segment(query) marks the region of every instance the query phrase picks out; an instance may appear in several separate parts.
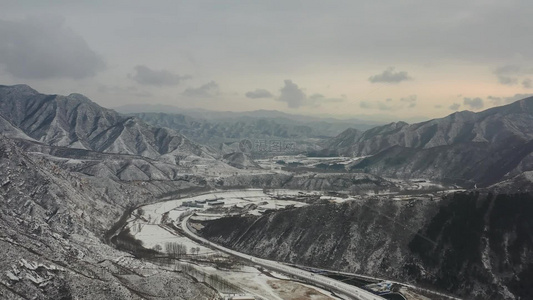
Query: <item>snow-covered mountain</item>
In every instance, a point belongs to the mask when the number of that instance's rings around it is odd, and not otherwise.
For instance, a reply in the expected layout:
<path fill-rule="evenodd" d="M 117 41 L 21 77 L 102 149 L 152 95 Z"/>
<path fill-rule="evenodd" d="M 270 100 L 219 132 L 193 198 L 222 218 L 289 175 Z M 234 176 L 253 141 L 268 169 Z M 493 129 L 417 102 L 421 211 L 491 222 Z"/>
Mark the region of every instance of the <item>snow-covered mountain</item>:
<path fill-rule="evenodd" d="M 505 106 L 492 108 L 478 113 L 466 111 L 454 113 L 444 118 L 413 124 L 398 122 L 374 128 L 363 132 L 353 129 L 349 129 L 329 141 L 323 154 L 358 156 L 373 155 L 353 166 L 353 170 L 365 171 L 380 175 L 400 177 L 424 177 L 473 185 L 478 184 L 486 185 L 518 175 L 522 172 L 533 169 L 533 96 Z"/>
<path fill-rule="evenodd" d="M 179 133 L 170 129 L 151 126 L 134 117 L 125 117 L 112 110 L 101 107 L 84 96 L 79 94 L 72 94 L 68 96 L 41 94 L 26 85 L 16 85 L 14 86 L 0 86 L 0 115 L 14 127 L 19 129 L 32 139 L 51 146 L 60 146 L 106 153 L 137 155 L 151 159 L 168 158 L 193 155 L 201 157 L 213 158 L 217 155 L 215 151 L 192 142 Z"/>
<path fill-rule="evenodd" d="M 532 280 L 533 264 L 533 226 L 530 220 L 533 215 L 533 196 L 529 194 L 516 194 L 453 193 L 441 200 L 430 198 L 402 201 L 384 198 L 364 201 L 350 201 L 340 204 L 323 204 L 269 213 L 262 216 L 234 216 L 203 223 L 202 234 L 210 240 L 241 252 L 269 259 L 313 267 L 369 275 L 421 286 L 457 296 L 462 299 L 531 299 L 531 289 L 528 284 Z"/>
<path fill-rule="evenodd" d="M 120 217 L 126 208 L 150 201 L 165 193 L 192 187 L 192 183 L 183 181 L 165 182 L 154 181 L 139 185 L 132 182 L 117 182 L 105 177 L 88 176 L 64 170 L 52 161 L 35 156 L 18 147 L 13 140 L 0 135 L 0 252 L 0 299 L 182 299 L 211 298 L 214 293 L 212 289 L 196 282 L 188 276 L 180 273 L 159 270 L 149 263 L 134 259 L 127 253 L 119 251 L 104 242 L 104 235 Z"/>
<path fill-rule="evenodd" d="M 21 148 L 36 155 L 46 156 L 46 158 L 69 170 L 93 176 L 105 177 L 118 180 L 175 180 L 186 174 L 193 174 L 195 165 L 206 166 L 218 174 L 237 170 L 223 162 L 220 154 L 212 148 L 193 142 L 175 130 L 149 125 L 137 118 L 130 116 L 123 116 L 112 110 L 102 107 L 80 94 L 72 94 L 68 96 L 41 94 L 24 84 L 14 86 L 0 86 L 0 129 L 4 136 L 15 139 Z"/>

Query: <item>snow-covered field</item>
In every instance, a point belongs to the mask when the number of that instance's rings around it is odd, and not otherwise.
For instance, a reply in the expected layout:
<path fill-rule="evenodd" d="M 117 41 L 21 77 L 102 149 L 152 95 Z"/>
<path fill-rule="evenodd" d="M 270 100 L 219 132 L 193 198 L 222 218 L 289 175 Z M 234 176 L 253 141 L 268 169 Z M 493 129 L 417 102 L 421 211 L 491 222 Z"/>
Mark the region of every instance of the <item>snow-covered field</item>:
<path fill-rule="evenodd" d="M 272 158 L 264 159 L 256 159 L 256 162 L 263 168 L 268 169 L 272 168 L 276 166 L 281 167 L 282 165 L 277 164 L 278 161 L 282 161 L 286 164 L 297 163 L 307 167 L 314 167 L 317 165 L 322 163 L 327 164 L 341 164 L 346 165 L 354 162 L 369 156 L 355 157 L 309 157 L 301 155 L 292 156 L 288 155 L 286 156 L 277 156 Z"/>
<path fill-rule="evenodd" d="M 182 215 L 194 213 L 193 220 L 211 220 L 223 217 L 232 214 L 238 214 L 241 212 L 256 215 L 261 215 L 264 211 L 282 209 L 290 205 L 297 207 L 307 206 L 306 203 L 296 201 L 275 199 L 278 195 L 296 196 L 303 191 L 291 190 L 277 190 L 269 196 L 259 189 L 249 189 L 247 190 L 217 191 L 180 199 L 176 199 L 143 206 L 131 215 L 127 225 L 132 235 L 137 239 L 143 242 L 144 247 L 148 248 L 152 248 L 158 245 L 164 250 L 167 242 L 177 242 L 186 246 L 189 254 L 191 248 L 200 248 L 199 254 L 208 254 L 212 252 L 210 249 L 204 247 L 185 237 L 181 236 L 163 224 L 162 219 L 167 218 L 165 223 L 176 222 Z M 209 200 L 224 203 L 211 212 L 213 206 L 209 204 Z M 198 204 L 204 206 L 201 208 L 183 206 L 186 202 Z M 334 202 L 341 202 L 347 199 L 332 197 L 326 197 Z M 238 208 L 237 212 L 230 213 L 224 212 L 231 208 Z M 247 205 L 249 209 L 243 210 Z"/>
<path fill-rule="evenodd" d="M 262 190 L 258 189 L 251 189 L 249 190 L 227 191 L 214 192 L 186 198 L 170 200 L 163 202 L 147 205 L 142 207 L 143 215 L 143 220 L 137 220 L 136 223 L 161 224 L 162 215 L 168 212 L 168 217 L 175 220 L 181 215 L 193 211 L 200 213 L 212 207 L 207 203 L 198 203 L 204 207 L 202 208 L 183 207 L 184 202 L 192 202 L 208 200 L 217 200 L 225 203 L 221 206 L 225 208 L 236 207 L 241 208 L 252 203 L 259 207 L 249 213 L 256 213 L 260 210 L 273 209 L 280 209 L 290 205 L 297 207 L 305 206 L 307 204 L 300 202 L 274 199 L 268 195 L 264 194 Z M 276 194 L 293 195 L 297 195 L 299 191 L 287 190 L 277 190 Z M 204 216 L 208 214 L 203 213 Z M 218 215 L 221 217 L 224 215 Z"/>
<path fill-rule="evenodd" d="M 184 236 L 161 222 L 166 217 L 165 223 L 172 221 L 179 226 L 178 219 L 186 214 L 194 213 L 193 219 L 204 220 L 225 217 L 225 213 L 207 211 L 212 207 L 204 203 L 204 208 L 194 208 L 181 206 L 186 202 L 192 202 L 210 200 L 216 200 L 225 203 L 220 207 L 227 208 L 237 207 L 242 208 L 252 204 L 258 207 L 247 211 L 245 213 L 258 214 L 267 209 L 283 209 L 289 204 L 299 208 L 308 204 L 295 201 L 279 200 L 272 198 L 279 195 L 296 196 L 302 191 L 286 190 L 276 190 L 272 196 L 267 195 L 257 188 L 248 190 L 226 191 L 213 192 L 181 199 L 176 199 L 144 206 L 134 212 L 128 221 L 128 226 L 132 235 L 137 239 L 143 242 L 144 247 L 151 248 L 159 245 L 164 252 L 166 243 L 175 242 L 185 245 L 189 255 L 194 247 L 199 249 L 198 256 L 213 254 L 227 257 L 227 254 L 207 248 Z M 274 272 L 263 272 L 258 268 L 250 266 L 241 266 L 235 269 L 227 270 L 216 268 L 210 264 L 200 264 L 196 262 L 194 268 L 207 274 L 220 276 L 229 282 L 238 286 L 248 294 L 267 299 L 304 299 L 299 297 L 309 297 L 309 299 L 324 300 L 337 299 L 325 291 L 315 287 L 288 280 L 289 278 Z M 293 296 L 288 296 L 291 292 Z"/>
<path fill-rule="evenodd" d="M 192 248 L 196 247 L 201 250 L 197 253 L 200 255 L 211 254 L 216 253 L 208 248 L 202 246 L 183 236 L 177 235 L 169 229 L 159 225 L 151 224 L 141 225 L 141 231 L 136 232 L 134 227 L 131 231 L 135 238 L 142 241 L 144 247 L 148 248 L 152 248 L 157 245 L 161 246 L 164 251 L 165 247 L 165 244 L 171 242 L 176 242 L 182 244 L 186 246 L 189 253 L 190 253 Z"/>

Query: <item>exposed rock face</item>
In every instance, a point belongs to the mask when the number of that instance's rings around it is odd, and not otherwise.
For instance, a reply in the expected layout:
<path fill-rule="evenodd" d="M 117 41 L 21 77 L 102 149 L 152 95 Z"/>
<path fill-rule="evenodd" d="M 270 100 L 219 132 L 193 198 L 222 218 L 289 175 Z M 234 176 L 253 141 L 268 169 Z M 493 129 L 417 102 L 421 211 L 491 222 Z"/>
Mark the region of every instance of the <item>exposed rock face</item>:
<path fill-rule="evenodd" d="M 133 117 L 126 117 L 100 106 L 80 94 L 72 94 L 68 96 L 50 95 L 43 95 L 25 85 L 0 86 L 0 129 L 5 136 L 16 139 L 19 146 L 29 152 L 40 153 L 48 159 L 55 161 L 58 165 L 69 170 L 89 175 L 127 181 L 150 180 L 182 180 L 185 175 L 193 173 L 192 167 L 196 164 L 203 165 L 211 165 L 214 169 L 231 172 L 236 170 L 219 160 L 219 155 L 215 150 L 192 142 L 176 131 L 166 128 L 153 127 Z"/>
<path fill-rule="evenodd" d="M 154 159 L 166 156 L 173 158 L 177 155 L 192 155 L 208 157 L 212 157 L 217 154 L 211 150 L 191 142 L 180 134 L 170 129 L 153 127 L 133 117 L 124 117 L 112 110 L 103 108 L 82 95 L 78 94 L 72 94 L 68 96 L 50 95 L 42 95 L 24 84 L 14 86 L 0 86 L 0 114 L 14 126 L 18 128 L 31 138 L 51 146 L 63 146 L 72 148 L 83 149 L 106 153 L 114 153 L 136 155 Z"/>
<path fill-rule="evenodd" d="M 240 175 L 223 178 L 216 182 L 218 187 L 227 188 L 231 187 L 250 188 L 274 188 L 299 189 L 317 191 L 342 191 L 352 193 L 363 193 L 379 191 L 387 191 L 397 188 L 395 184 L 380 177 L 369 174 L 357 173 L 353 173 L 349 174 L 345 173 L 328 173 L 324 174 L 315 174 L 293 175 L 275 174 L 253 175 Z"/>
<path fill-rule="evenodd" d="M 5 299 L 160 299 L 191 299 L 197 295 L 202 298 L 213 293 L 208 288 L 194 283 L 192 279 L 176 273 L 159 271 L 140 261 L 124 257 L 130 255 L 115 250 L 101 241 L 103 234 L 119 217 L 125 207 L 153 199 L 164 190 L 169 191 L 187 187 L 183 182 L 173 183 L 173 187 L 154 182 L 140 185 L 120 183 L 104 178 L 93 178 L 69 173 L 48 160 L 27 155 L 9 139 L 0 136 L 0 176 L 2 180 L 0 190 L 0 246 L 2 254 L 0 258 L 0 298 Z"/>
<path fill-rule="evenodd" d="M 106 178 L 111 180 L 128 181 L 142 180 L 146 181 L 153 180 L 180 180 L 184 178 L 184 173 L 191 173 L 188 168 L 163 160 L 155 160 L 139 156 L 122 154 L 104 153 L 81 149 L 76 149 L 65 147 L 48 146 L 41 143 L 29 142 L 26 140 L 16 140 L 17 144 L 26 151 L 32 153 L 33 156 L 39 156 L 53 162 L 60 167 L 67 170 L 101 178 Z"/>
<path fill-rule="evenodd" d="M 466 111 L 455 113 L 444 118 L 431 120 L 426 122 L 409 125 L 402 122 L 390 124 L 365 131 L 348 130 L 330 141 L 324 154 L 338 154 L 358 156 L 373 155 L 354 166 L 355 169 L 364 170 L 375 174 L 399 177 L 428 177 L 434 179 L 481 185 L 489 185 L 510 176 L 514 176 L 524 171 L 530 170 L 533 165 L 531 155 L 533 148 L 533 97 L 503 106 L 476 113 Z"/>
<path fill-rule="evenodd" d="M 260 168 L 260 166 L 251 158 L 249 154 L 240 152 L 233 152 L 231 153 L 225 154 L 223 157 L 223 161 L 227 163 L 229 165 L 239 169 L 254 168 Z"/>
<path fill-rule="evenodd" d="M 533 190 L 533 171 L 526 171 L 507 180 L 505 180 L 489 187 L 492 191 L 493 190 L 497 191 L 501 193 L 511 193 L 531 191 Z"/>
<path fill-rule="evenodd" d="M 360 273 L 414 283 L 459 295 L 468 299 L 527 299 L 533 297 L 530 286 L 533 263 L 533 226 L 529 220 L 533 217 L 533 196 L 524 194 L 492 196 L 471 193 L 452 195 L 440 201 L 424 200 L 408 203 L 403 201 L 377 200 L 339 204 L 314 205 L 303 208 L 287 210 L 258 217 L 234 217 L 206 222 L 202 234 L 212 240 L 237 250 L 266 258 L 312 266 Z"/>

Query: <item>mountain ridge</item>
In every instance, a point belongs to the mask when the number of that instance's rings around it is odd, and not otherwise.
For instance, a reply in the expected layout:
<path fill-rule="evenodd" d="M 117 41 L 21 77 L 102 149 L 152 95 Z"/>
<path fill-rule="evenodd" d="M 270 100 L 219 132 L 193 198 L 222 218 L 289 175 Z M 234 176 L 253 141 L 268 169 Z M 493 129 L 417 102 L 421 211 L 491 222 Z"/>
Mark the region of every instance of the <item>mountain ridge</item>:
<path fill-rule="evenodd" d="M 456 143 L 469 141 L 476 142 L 492 141 L 499 136 L 494 128 L 487 128 L 480 122 L 493 121 L 498 117 L 505 117 L 501 124 L 508 132 L 512 129 L 504 126 L 522 125 L 513 132 L 519 136 L 524 132 L 523 136 L 527 139 L 533 136 L 533 130 L 528 124 L 521 124 L 516 122 L 532 122 L 533 102 L 533 96 L 504 106 L 491 108 L 477 113 L 466 111 L 456 112 L 445 117 L 412 124 L 408 124 L 404 122 L 395 122 L 385 125 L 372 128 L 359 134 L 352 131 L 346 131 L 329 141 L 325 148 L 332 152 L 335 145 L 341 144 L 338 139 L 352 138 L 354 142 L 344 148 L 338 149 L 337 153 L 345 155 L 351 154 L 357 156 L 374 154 L 382 150 L 387 146 L 398 145 L 413 148 L 428 148 Z M 507 119 L 508 115 L 518 115 L 523 119 Z"/>
<path fill-rule="evenodd" d="M 33 139 L 48 145 L 91 150 L 100 152 L 138 155 L 150 158 L 172 157 L 178 155 L 192 155 L 211 158 L 218 156 L 215 150 L 193 143 L 176 131 L 166 128 L 159 128 L 149 125 L 134 117 L 122 116 L 113 110 L 102 107 L 81 94 L 74 93 L 67 96 L 41 94 L 26 85 L 0 86 L 0 113 L 2 117 L 21 130 L 28 136 Z"/>
<path fill-rule="evenodd" d="M 492 108 L 478 113 L 467 111 L 457 112 L 443 118 L 429 120 L 424 122 L 412 124 L 397 122 L 377 127 L 363 132 L 349 129 L 327 142 L 321 155 L 339 155 L 361 157 L 365 157 L 351 166 L 351 170 L 369 172 L 376 175 L 403 178 L 425 178 L 451 181 L 473 187 L 477 183 L 486 186 L 533 169 L 532 151 L 533 129 L 533 96 L 504 106 Z"/>

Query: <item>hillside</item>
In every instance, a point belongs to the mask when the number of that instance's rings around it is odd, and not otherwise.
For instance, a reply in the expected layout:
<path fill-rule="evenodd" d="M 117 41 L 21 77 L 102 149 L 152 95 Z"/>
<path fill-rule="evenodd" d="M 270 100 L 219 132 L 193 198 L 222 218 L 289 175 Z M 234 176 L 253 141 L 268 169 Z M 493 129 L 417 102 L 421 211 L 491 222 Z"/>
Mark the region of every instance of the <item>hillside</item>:
<path fill-rule="evenodd" d="M 382 199 L 373 199 L 347 202 L 342 204 L 326 204 L 272 213 L 261 216 L 229 217 L 204 223 L 203 235 L 211 240 L 239 251 L 270 259 L 316 267 L 358 273 L 406 282 L 457 295 L 466 299 L 531 299 L 533 291 L 526 283 L 531 281 L 533 261 L 532 209 L 533 197 L 529 194 L 500 195 L 469 193 L 459 193 L 442 199 L 419 199 L 411 202 Z"/>
<path fill-rule="evenodd" d="M 367 129 L 372 126 L 357 123 L 346 120 L 340 120 L 322 119 L 310 117 L 288 115 L 277 112 L 261 111 L 245 113 L 215 112 L 196 113 L 191 111 L 185 111 L 179 114 L 157 113 L 136 113 L 131 115 L 153 126 L 170 128 L 178 131 L 195 142 L 208 145 L 227 153 L 224 148 L 233 147 L 232 143 L 238 142 L 243 139 L 258 140 L 281 140 L 294 142 L 299 152 L 319 150 L 322 143 L 328 139 L 335 136 L 350 126 L 358 126 L 358 128 Z"/>
<path fill-rule="evenodd" d="M 171 187 L 156 183 L 151 183 L 141 186 L 118 183 L 106 178 L 93 178 L 71 173 L 60 168 L 52 162 L 29 156 L 12 141 L 0 136 L 0 175 L 2 182 L 0 193 L 0 249 L 3 254 L 0 258 L 0 298 L 5 299 L 186 299 L 201 295 L 209 298 L 213 290 L 194 282 L 189 276 L 157 269 L 151 264 L 132 259 L 127 253 L 118 251 L 103 242 L 103 235 L 120 216 L 125 208 L 154 198 L 163 191 L 191 187 L 178 181 Z"/>
<path fill-rule="evenodd" d="M 218 174 L 235 172 L 236 169 L 222 162 L 220 154 L 212 148 L 201 145 L 191 141 L 175 130 L 149 125 L 134 117 L 123 116 L 112 110 L 100 106 L 80 94 L 73 94 L 66 96 L 41 94 L 25 85 L 0 86 L 0 128 L 5 136 L 16 140 L 19 147 L 36 155 L 40 155 L 71 171 L 79 172 L 88 175 L 126 181 L 139 180 L 179 180 L 182 176 L 199 172 L 192 168 L 197 165 L 203 166 L 210 165 L 210 170 Z M 207 173 L 202 169 L 199 173 Z"/>
<path fill-rule="evenodd" d="M 25 85 L 0 86 L 0 115 L 11 124 L 33 139 L 51 146 L 61 146 L 78 149 L 92 150 L 97 152 L 136 155 L 154 159 L 164 157 L 171 159 L 177 155 L 191 155 L 210 158 L 217 156 L 215 152 L 207 148 L 194 143 L 175 131 L 165 128 L 160 128 L 149 125 L 133 117 L 124 117 L 112 110 L 101 107 L 82 95 L 74 94 L 67 96 L 41 94 Z"/>
<path fill-rule="evenodd" d="M 379 175 L 406 178 L 428 178 L 473 186 L 476 184 L 481 186 L 488 185 L 532 169 L 533 133 L 533 96 L 505 106 L 497 107 L 478 113 L 465 111 L 455 113 L 443 118 L 415 124 L 399 122 L 378 127 L 362 132 L 351 129 L 330 140 L 322 154 L 330 155 L 371 156 L 354 165 L 351 170 L 368 172 Z"/>

